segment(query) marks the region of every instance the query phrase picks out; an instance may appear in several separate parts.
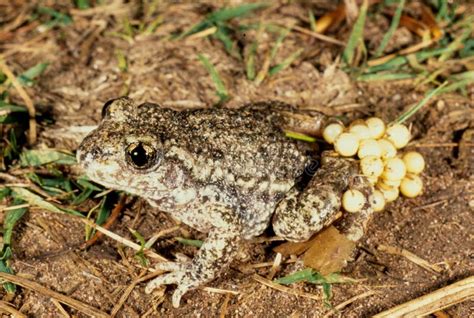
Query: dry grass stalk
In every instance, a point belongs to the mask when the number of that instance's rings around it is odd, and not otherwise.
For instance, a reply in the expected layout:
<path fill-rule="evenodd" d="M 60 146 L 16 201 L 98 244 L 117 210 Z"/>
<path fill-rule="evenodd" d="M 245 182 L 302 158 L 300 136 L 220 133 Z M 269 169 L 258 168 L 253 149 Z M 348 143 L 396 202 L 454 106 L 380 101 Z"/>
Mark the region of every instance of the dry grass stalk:
<path fill-rule="evenodd" d="M 29 117 L 28 143 L 31 145 L 35 143 L 37 138 L 36 123 L 35 117 L 36 115 L 36 111 L 33 103 L 29 96 L 24 89 L 10 69 L 1 59 L 0 62 L 0 68 L 2 72 L 6 75 L 13 85 L 17 91 L 20 96 L 23 100 L 28 111 Z"/>
<path fill-rule="evenodd" d="M 119 202 L 116 204 L 107 220 L 104 224 L 103 227 L 105 229 L 109 229 L 118 217 L 123 209 L 124 209 L 127 196 L 123 194 L 120 197 Z M 96 243 L 103 235 L 103 233 L 99 231 L 95 233 L 93 237 L 86 241 L 83 246 L 84 249 L 89 247 Z"/>
<path fill-rule="evenodd" d="M 218 294 L 226 294 L 235 295 L 239 295 L 239 292 L 236 291 L 223 289 L 210 287 L 203 287 L 202 290 L 204 290 L 207 292 Z"/>
<path fill-rule="evenodd" d="M 7 302 L 3 301 L 0 301 L 0 312 L 3 311 L 9 314 L 13 317 L 18 318 L 26 318 L 27 316 L 23 314 L 12 306 Z"/>
<path fill-rule="evenodd" d="M 0 278 L 6 281 L 8 281 L 39 293 L 40 294 L 55 299 L 61 303 L 65 304 L 89 316 L 101 318 L 106 318 L 110 317 L 108 314 L 96 308 L 72 298 L 64 295 L 60 293 L 56 292 L 37 283 L 29 280 L 25 278 L 11 274 L 0 272 Z"/>
<path fill-rule="evenodd" d="M 133 242 L 125 238 L 106 229 L 100 226 L 89 220 L 81 218 L 80 220 L 87 225 L 101 232 L 105 235 L 119 242 L 120 243 L 137 251 L 139 251 L 143 248 L 140 245 Z M 157 259 L 161 261 L 168 261 L 167 259 L 160 255 L 150 250 L 145 248 L 144 251 L 145 255 L 155 259 Z"/>
<path fill-rule="evenodd" d="M 433 292 L 410 301 L 378 314 L 373 317 L 375 318 L 414 317 L 425 316 L 440 310 L 446 308 L 474 297 L 474 276 L 472 276 L 442 288 Z"/>
<path fill-rule="evenodd" d="M 341 41 L 325 35 L 318 33 L 302 27 L 297 26 L 293 26 L 294 30 L 299 32 L 310 36 L 320 40 L 323 41 L 333 44 L 341 46 L 345 46 L 345 43 Z"/>
<path fill-rule="evenodd" d="M 64 317 L 69 318 L 71 317 L 64 308 L 61 304 L 60 302 L 53 298 L 52 297 L 51 301 L 58 310 L 62 315 Z"/>
<path fill-rule="evenodd" d="M 267 276 L 267 279 L 272 279 L 280 268 L 280 266 L 282 262 L 282 255 L 281 253 L 277 253 L 275 257 L 274 261 L 272 264 L 272 266 Z"/>
<path fill-rule="evenodd" d="M 363 293 L 355 296 L 337 305 L 323 316 L 323 318 L 327 318 L 346 307 L 352 303 L 360 299 L 361 299 L 377 294 L 377 292 L 372 290 Z"/>
<path fill-rule="evenodd" d="M 405 258 L 419 266 L 427 270 L 435 273 L 438 274 L 442 272 L 442 268 L 436 265 L 432 264 L 412 253 L 404 249 L 398 247 L 394 247 L 385 245 L 379 245 L 378 248 L 379 251 L 385 252 L 393 255 L 397 255 L 405 257 Z"/>
<path fill-rule="evenodd" d="M 227 294 L 225 298 L 222 307 L 221 305 L 221 310 L 219 316 L 221 318 L 225 318 L 227 314 L 228 310 L 228 305 L 230 298 L 230 294 Z"/>
<path fill-rule="evenodd" d="M 119 300 L 113 308 L 110 315 L 112 318 L 115 317 L 118 312 L 122 307 L 135 287 L 141 280 L 140 280 L 143 276 L 146 271 L 142 271 L 138 277 L 139 278 L 134 279 L 131 284 L 129 284 L 123 293 Z"/>

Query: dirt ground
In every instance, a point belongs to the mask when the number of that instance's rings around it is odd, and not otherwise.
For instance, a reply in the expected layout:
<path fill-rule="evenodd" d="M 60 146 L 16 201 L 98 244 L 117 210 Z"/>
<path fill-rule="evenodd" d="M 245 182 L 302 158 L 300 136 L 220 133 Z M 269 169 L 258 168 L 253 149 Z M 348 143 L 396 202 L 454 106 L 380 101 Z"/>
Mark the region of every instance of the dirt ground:
<path fill-rule="evenodd" d="M 200 37 L 171 40 L 168 35 L 187 29 L 224 4 L 176 2 L 159 2 L 157 12 L 147 21 L 162 17 L 161 23 L 151 35 L 135 34 L 131 37 L 116 36 L 123 32 L 123 21 L 127 16 L 132 26 L 140 21 L 140 5 L 132 2 L 123 4 L 119 1 L 85 10 L 78 10 L 68 1 L 40 1 L 42 5 L 70 14 L 74 20 L 70 25 L 45 29 L 37 19 L 35 26 L 0 40 L 0 53 L 14 72 L 18 74 L 42 61 L 51 63 L 35 85 L 27 90 L 41 115 L 49 114 L 54 120 L 40 124 L 37 148 L 48 146 L 74 151 L 79 140 L 61 132 L 76 126 L 97 124 L 104 101 L 126 94 L 140 102 L 151 101 L 180 108 L 209 107 L 219 102 L 212 79 L 197 57 L 204 54 L 218 71 L 230 96 L 225 107 L 236 107 L 246 102 L 279 100 L 305 108 L 315 109 L 348 120 L 376 115 L 388 122 L 396 118 L 410 106 L 421 100 L 432 86 L 412 80 L 361 82 L 342 70 L 339 57 L 344 47 L 317 39 L 300 32 L 289 32 L 275 58 L 277 64 L 297 49 L 303 48 L 301 55 L 287 68 L 257 85 L 246 78 L 244 62 L 230 55 L 219 40 L 208 37 Z M 373 295 L 356 300 L 332 315 L 342 317 L 367 317 L 472 275 L 474 271 L 473 254 L 474 214 L 472 146 L 459 147 L 465 133 L 474 124 L 474 87 L 471 83 L 462 93 L 452 92 L 436 96 L 409 120 L 414 139 L 406 149 L 415 149 L 423 154 L 428 164 L 422 178 L 425 186 L 423 195 L 414 199 L 401 198 L 373 217 L 366 235 L 360 242 L 356 259 L 344 269 L 343 275 L 359 280 L 355 283 L 333 285 L 331 304 L 336 305 L 368 291 L 375 291 Z M 245 265 L 273 262 L 276 253 L 271 250 L 281 242 L 249 242 L 244 259 L 236 263 L 208 286 L 237 292 L 226 294 L 197 290 L 185 294 L 180 308 L 174 310 L 170 301 L 173 285 L 163 293 L 145 294 L 145 283 L 135 281 L 147 273 L 134 256 L 134 251 L 106 237 L 87 250 L 78 249 L 84 241 L 84 224 L 71 216 L 53 214 L 33 207 L 15 229 L 12 266 L 15 273 L 110 314 L 128 289 L 133 288 L 116 313 L 116 317 L 217 317 L 223 314 L 228 317 L 321 317 L 330 310 L 322 301 L 294 295 L 267 287 L 254 279 L 254 273 L 267 277 L 270 266 L 254 268 Z M 155 233 L 177 226 L 176 222 L 162 212 L 154 210 L 142 200 L 129 198 L 126 207 L 110 230 L 135 242 L 129 228 L 135 229 L 147 239 Z M 269 21 L 283 25 L 308 25 L 307 11 L 310 7 L 318 17 L 337 6 L 327 0 L 309 4 L 304 1 L 282 1 L 237 21 L 242 24 Z M 25 315 L 33 317 L 59 317 L 69 315 L 81 318 L 84 314 L 68 307 L 56 304 L 40 293 L 21 287 L 12 298 L 1 290 L 1 295 Z M 154 248 L 157 253 L 170 258 L 177 252 L 194 255 L 196 248 L 178 244 L 173 237 L 180 236 L 202 239 L 206 236 L 180 224 L 179 229 L 159 239 Z M 255 64 L 260 67 L 279 35 L 253 29 L 236 33 L 240 47 L 248 48 L 256 37 L 260 38 Z M 7 34 L 6 26 L 31 14 L 38 5 L 32 2 L 14 1 L 0 2 L 0 34 Z M 440 272 L 426 270 L 403 257 L 380 251 L 380 245 L 402 248 L 441 268 Z M 367 22 L 365 38 L 374 46 L 383 34 L 377 28 L 387 28 L 391 20 L 382 15 Z M 474 310 L 474 302 L 470 300 L 443 310 L 448 317 L 468 317 Z M 318 296 L 322 295 L 322 287 L 298 282 L 288 288 Z M 351 33 L 348 24 L 344 23 L 326 34 L 345 42 Z M 281 277 L 302 268 L 301 262 L 282 264 L 275 277 Z M 80 211 L 88 211 L 95 203 L 89 200 L 80 207 Z M 119 67 L 118 56 L 126 57 L 126 71 Z M 12 92 L 12 99 L 21 103 L 21 97 Z M 237 5 L 240 1 L 225 1 L 226 6 Z M 473 4 L 466 4 L 468 12 L 474 11 Z"/>

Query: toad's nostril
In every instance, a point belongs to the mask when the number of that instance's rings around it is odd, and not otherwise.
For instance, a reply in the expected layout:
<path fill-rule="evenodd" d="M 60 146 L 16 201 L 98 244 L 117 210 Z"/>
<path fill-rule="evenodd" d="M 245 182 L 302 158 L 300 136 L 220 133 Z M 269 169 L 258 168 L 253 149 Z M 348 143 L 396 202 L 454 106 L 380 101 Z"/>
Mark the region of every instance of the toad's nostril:
<path fill-rule="evenodd" d="M 86 155 L 86 152 L 79 148 L 76 152 L 76 161 L 80 164 L 84 164 L 85 159 Z"/>

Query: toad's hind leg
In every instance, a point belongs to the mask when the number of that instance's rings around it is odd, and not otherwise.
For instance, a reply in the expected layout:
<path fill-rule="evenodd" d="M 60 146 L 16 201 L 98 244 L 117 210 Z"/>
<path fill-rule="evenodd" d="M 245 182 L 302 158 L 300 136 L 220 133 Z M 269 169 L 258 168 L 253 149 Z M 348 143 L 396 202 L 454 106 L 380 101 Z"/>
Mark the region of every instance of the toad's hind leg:
<path fill-rule="evenodd" d="M 368 198 L 371 193 L 371 188 L 366 179 L 358 175 L 358 168 L 355 161 L 337 157 L 332 157 L 327 155 L 323 156 L 321 168 L 316 172 L 306 188 L 302 191 L 294 189 L 281 201 L 277 207 L 272 221 L 274 230 L 276 234 L 290 241 L 305 241 L 324 227 L 334 221 L 340 209 L 342 193 L 350 186 L 361 190 Z M 372 211 L 368 202 L 362 212 L 347 216 L 348 220 L 341 223 L 339 227 L 342 233 L 352 240 L 357 240 L 361 237 L 360 233 L 363 229 Z"/>
<path fill-rule="evenodd" d="M 209 232 L 208 236 L 191 262 L 183 264 L 175 263 L 161 263 L 156 266 L 158 270 L 171 271 L 160 276 L 149 282 L 146 288 L 146 292 L 150 293 L 156 288 L 161 285 L 174 284 L 178 285 L 172 297 L 172 303 L 174 307 L 178 307 L 182 296 L 188 291 L 203 285 L 213 280 L 218 273 L 231 262 L 237 253 L 242 231 L 240 221 L 232 210 L 221 206 L 215 206 L 209 208 L 208 212 L 212 221 L 212 226 L 215 228 Z"/>

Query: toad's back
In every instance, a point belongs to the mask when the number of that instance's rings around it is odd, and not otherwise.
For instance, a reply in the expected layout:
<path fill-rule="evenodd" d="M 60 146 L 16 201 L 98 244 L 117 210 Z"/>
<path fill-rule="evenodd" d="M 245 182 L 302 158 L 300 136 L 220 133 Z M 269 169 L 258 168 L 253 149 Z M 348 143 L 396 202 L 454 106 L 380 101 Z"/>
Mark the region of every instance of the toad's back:
<path fill-rule="evenodd" d="M 215 108 L 181 111 L 177 112 L 169 109 L 163 109 L 153 104 L 142 104 L 138 112 L 139 117 L 130 120 L 137 123 L 130 123 L 130 127 L 139 127 L 146 130 L 145 134 L 158 134 L 165 148 L 178 148 L 187 155 L 188 160 L 194 160 L 193 165 L 212 168 L 218 166 L 223 170 L 231 172 L 236 179 L 269 179 L 273 181 L 293 180 L 301 174 L 311 156 L 310 146 L 306 143 L 287 138 L 282 131 L 281 127 L 285 125 L 285 118 L 280 111 L 284 106 L 280 104 L 261 103 L 249 105 L 239 109 L 231 109 Z"/>

